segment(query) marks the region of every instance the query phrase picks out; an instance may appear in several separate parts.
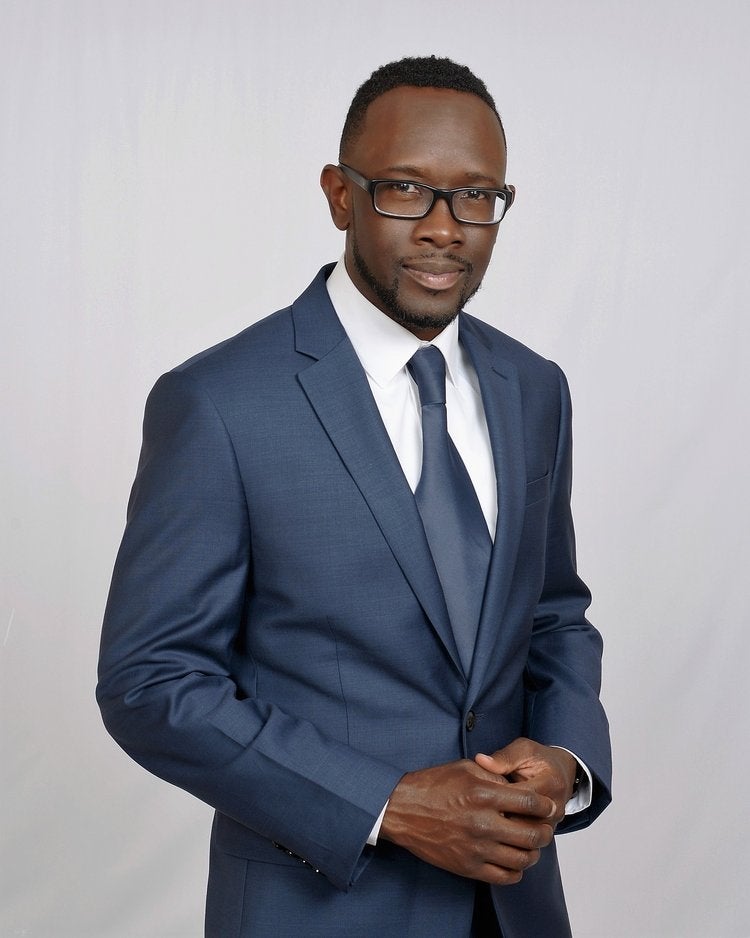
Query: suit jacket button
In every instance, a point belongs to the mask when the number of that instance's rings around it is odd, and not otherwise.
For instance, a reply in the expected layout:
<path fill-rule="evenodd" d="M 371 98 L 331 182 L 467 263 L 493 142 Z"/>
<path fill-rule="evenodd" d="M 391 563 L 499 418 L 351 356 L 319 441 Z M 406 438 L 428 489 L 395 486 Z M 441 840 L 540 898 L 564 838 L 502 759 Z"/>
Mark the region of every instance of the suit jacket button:
<path fill-rule="evenodd" d="M 475 728 L 476 722 L 476 716 L 474 712 L 470 710 L 467 715 L 465 723 L 466 730 L 470 732 Z"/>

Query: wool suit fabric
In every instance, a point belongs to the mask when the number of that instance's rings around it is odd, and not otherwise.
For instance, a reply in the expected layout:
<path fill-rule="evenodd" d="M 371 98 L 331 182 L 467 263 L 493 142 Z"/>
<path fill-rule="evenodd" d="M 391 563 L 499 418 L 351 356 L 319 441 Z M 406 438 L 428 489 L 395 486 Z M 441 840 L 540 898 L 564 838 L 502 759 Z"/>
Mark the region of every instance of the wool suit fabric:
<path fill-rule="evenodd" d="M 500 748 L 520 735 L 571 749 L 590 767 L 595 784 L 590 808 L 561 822 L 558 832 L 587 826 L 609 802 L 610 758 L 606 718 L 598 700 L 602 639 L 584 617 L 590 596 L 577 574 L 571 514 L 571 410 L 566 382 L 558 367 L 470 315 L 460 313 L 459 336 L 478 375 L 496 468 L 499 516 L 471 673 L 464 674 L 417 507 L 372 397 L 365 374 L 324 289 L 327 266 L 296 302 L 160 378 L 147 401 L 143 445 L 105 615 L 97 694 L 107 728 L 127 753 L 148 769 L 215 807 L 206 919 L 206 935 L 287 938 L 294 936 L 469 936 L 475 883 L 431 866 L 393 844 L 365 845 L 373 824 L 403 773 Z M 491 890 L 504 938 L 561 938 L 570 932 L 553 844 L 517 885 Z"/>

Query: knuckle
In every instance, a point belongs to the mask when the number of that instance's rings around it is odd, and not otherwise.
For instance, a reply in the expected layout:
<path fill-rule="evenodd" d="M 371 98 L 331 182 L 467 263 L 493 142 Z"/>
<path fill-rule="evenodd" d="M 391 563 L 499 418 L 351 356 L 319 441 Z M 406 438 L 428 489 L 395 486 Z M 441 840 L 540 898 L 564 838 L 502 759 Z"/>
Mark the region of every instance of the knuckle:
<path fill-rule="evenodd" d="M 475 868 L 480 868 L 486 861 L 486 857 L 485 852 L 478 843 L 473 843 L 469 846 L 468 850 L 470 861 Z"/>
<path fill-rule="evenodd" d="M 533 827 L 527 831 L 525 847 L 531 850 L 537 849 L 542 846 L 541 839 L 541 832 L 539 828 Z"/>
<path fill-rule="evenodd" d="M 547 824 L 543 824 L 541 830 L 542 832 L 539 846 L 544 847 L 548 846 L 553 841 L 554 835 L 554 826 Z"/>
<path fill-rule="evenodd" d="M 538 800 L 536 794 L 530 791 L 519 790 L 519 805 L 520 813 L 527 815 L 533 814 L 538 808 Z"/>
<path fill-rule="evenodd" d="M 512 870 L 496 867 L 490 877 L 488 877 L 488 881 L 496 885 L 514 885 L 521 881 L 523 874 L 522 870 Z"/>
<path fill-rule="evenodd" d="M 525 869 L 529 868 L 533 866 L 539 861 L 541 854 L 539 849 L 535 849 L 526 852 L 524 859 L 525 864 L 524 867 Z"/>
<path fill-rule="evenodd" d="M 540 850 L 534 849 L 527 850 L 518 848 L 514 853 L 511 859 L 511 864 L 514 870 L 523 871 L 535 865 L 538 861 L 541 854 Z"/>
<path fill-rule="evenodd" d="M 496 792 L 493 787 L 478 781 L 467 790 L 467 795 L 471 804 L 478 808 L 494 808 L 496 804 Z"/>
<path fill-rule="evenodd" d="M 468 821 L 468 827 L 470 835 L 474 841 L 484 840 L 490 836 L 492 827 L 489 816 L 482 812 L 478 812 L 471 815 Z"/>
<path fill-rule="evenodd" d="M 551 826 L 547 824 L 539 824 L 529 829 L 527 837 L 527 844 L 530 849 L 539 849 L 549 845 L 553 837 L 553 830 Z"/>

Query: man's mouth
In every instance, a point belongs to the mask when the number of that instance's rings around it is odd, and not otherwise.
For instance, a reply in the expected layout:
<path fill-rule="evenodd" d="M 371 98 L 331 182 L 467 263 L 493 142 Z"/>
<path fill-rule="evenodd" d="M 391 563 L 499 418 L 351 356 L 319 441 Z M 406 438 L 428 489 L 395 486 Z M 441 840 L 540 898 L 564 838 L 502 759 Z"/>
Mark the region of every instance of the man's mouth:
<path fill-rule="evenodd" d="M 454 262 L 422 260 L 418 261 L 411 261 L 402 265 L 407 274 L 420 285 L 429 290 L 438 291 L 446 290 L 454 287 L 464 273 L 465 267 Z"/>

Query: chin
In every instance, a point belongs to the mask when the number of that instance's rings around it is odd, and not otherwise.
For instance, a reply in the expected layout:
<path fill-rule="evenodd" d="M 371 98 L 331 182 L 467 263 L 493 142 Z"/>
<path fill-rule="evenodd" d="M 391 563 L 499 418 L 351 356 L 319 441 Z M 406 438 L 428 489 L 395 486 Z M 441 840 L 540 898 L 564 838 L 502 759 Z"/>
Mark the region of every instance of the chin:
<path fill-rule="evenodd" d="M 410 329 L 418 329 L 441 330 L 448 326 L 456 317 L 463 306 L 459 306 L 448 313 L 428 315 L 401 309 L 397 311 L 390 311 L 391 318 Z"/>

